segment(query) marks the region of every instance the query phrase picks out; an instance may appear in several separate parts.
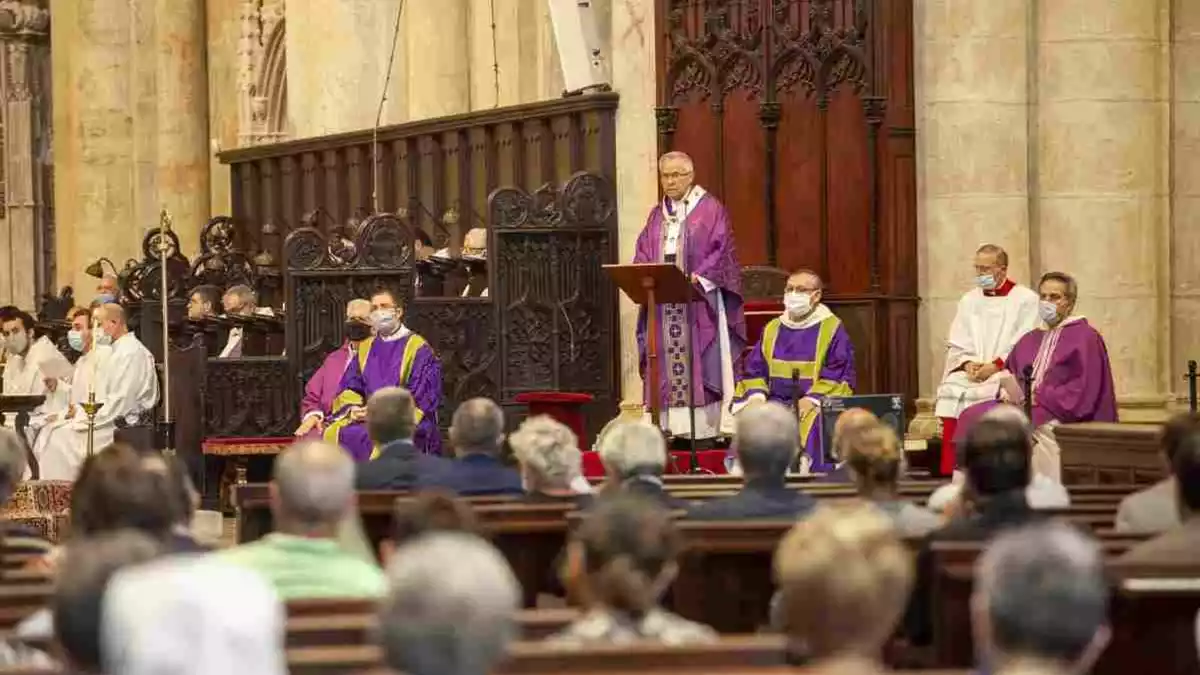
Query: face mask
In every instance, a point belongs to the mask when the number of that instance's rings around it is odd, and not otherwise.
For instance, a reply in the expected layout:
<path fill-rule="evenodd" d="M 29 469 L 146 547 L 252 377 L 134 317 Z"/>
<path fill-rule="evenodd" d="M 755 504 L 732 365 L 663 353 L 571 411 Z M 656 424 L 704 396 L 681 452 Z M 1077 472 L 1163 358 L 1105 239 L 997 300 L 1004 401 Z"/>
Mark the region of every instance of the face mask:
<path fill-rule="evenodd" d="M 97 295 L 94 301 L 99 304 L 111 304 L 116 302 L 116 297 L 109 293 L 102 293 Z"/>
<path fill-rule="evenodd" d="M 806 315 L 812 309 L 812 297 L 807 293 L 787 293 L 784 297 L 784 305 L 789 315 L 798 316 Z"/>
<path fill-rule="evenodd" d="M 348 320 L 344 326 L 344 334 L 349 341 L 358 342 L 366 339 L 370 336 L 371 326 L 360 321 L 356 320 Z"/>
<path fill-rule="evenodd" d="M 28 336 L 24 333 L 18 333 L 8 337 L 6 347 L 10 354 L 19 355 L 26 351 L 28 344 Z"/>
<path fill-rule="evenodd" d="M 68 334 L 68 342 L 71 349 L 81 353 L 84 351 L 84 340 L 83 335 L 80 331 L 72 330 Z"/>
<path fill-rule="evenodd" d="M 102 346 L 107 346 L 111 345 L 113 341 L 112 337 L 108 334 L 104 332 L 100 332 L 96 337 L 96 343 Z"/>
<path fill-rule="evenodd" d="M 380 309 L 372 311 L 371 316 L 371 322 L 377 332 L 383 335 L 389 335 L 398 327 L 399 322 L 394 309 Z"/>
<path fill-rule="evenodd" d="M 995 288 L 997 284 L 993 275 L 989 274 L 978 275 L 976 279 L 977 285 L 984 290 L 991 290 Z"/>
<path fill-rule="evenodd" d="M 1039 315 L 1042 320 L 1048 324 L 1053 324 L 1057 322 L 1058 318 L 1058 307 L 1053 303 L 1045 301 L 1041 301 L 1039 304 Z"/>

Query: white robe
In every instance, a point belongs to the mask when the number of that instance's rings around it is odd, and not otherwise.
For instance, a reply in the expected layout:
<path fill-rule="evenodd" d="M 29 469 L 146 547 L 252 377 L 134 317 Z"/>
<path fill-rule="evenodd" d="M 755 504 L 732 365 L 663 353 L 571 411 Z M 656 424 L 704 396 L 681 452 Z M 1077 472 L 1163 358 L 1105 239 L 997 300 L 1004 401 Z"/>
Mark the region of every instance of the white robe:
<path fill-rule="evenodd" d="M 96 416 L 92 450 L 97 451 L 113 441 L 117 418 L 134 423 L 141 412 L 152 409 L 158 401 L 159 385 L 153 356 L 132 333 L 127 333 L 113 343 L 108 357 L 99 355 L 96 371 L 96 397 L 103 405 Z M 41 478 L 48 480 L 73 480 L 87 453 L 88 424 L 86 416 L 79 410 L 72 419 L 58 426 L 38 446 L 42 449 L 37 454 Z"/>
<path fill-rule="evenodd" d="M 32 411 L 27 431 L 28 441 L 32 446 L 39 429 L 43 426 L 47 411 L 64 409 L 68 398 L 66 385 L 60 381 L 54 393 L 48 392 L 44 381 L 46 376 L 42 369 L 43 364 L 64 359 L 52 342 L 45 337 L 41 337 L 34 342 L 24 356 L 8 355 L 3 372 L 3 395 L 46 395 L 46 401 Z M 4 419 L 4 426 L 13 427 L 15 423 L 15 414 L 5 414 Z"/>
<path fill-rule="evenodd" d="M 45 423 L 32 446 L 34 454 L 38 458 L 39 468 L 44 464 L 42 458 L 47 455 L 52 444 L 75 444 L 75 436 L 70 428 L 73 421 L 87 418 L 79 404 L 87 401 L 90 386 L 95 382 L 97 400 L 102 400 L 103 393 L 99 388 L 99 371 L 111 355 L 111 347 L 98 345 L 94 349 L 82 355 L 76 363 L 74 375 L 68 391 L 68 400 L 63 408 L 53 411 L 47 411 Z M 74 453 L 62 452 L 65 448 L 57 448 L 54 452 L 66 456 Z M 41 470 L 40 479 L 50 479 L 43 470 Z"/>
<path fill-rule="evenodd" d="M 1041 324 L 1038 314 L 1039 296 L 1027 287 L 1017 284 L 1004 296 L 985 296 L 982 290 L 977 288 L 964 295 L 960 301 L 947 339 L 947 353 L 943 379 L 937 391 L 935 414 L 939 417 L 958 418 L 963 410 L 973 404 L 997 398 L 1003 371 L 980 383 L 971 383 L 961 367 L 968 362 L 990 363 L 999 358 L 1006 358 L 1019 338 Z"/>

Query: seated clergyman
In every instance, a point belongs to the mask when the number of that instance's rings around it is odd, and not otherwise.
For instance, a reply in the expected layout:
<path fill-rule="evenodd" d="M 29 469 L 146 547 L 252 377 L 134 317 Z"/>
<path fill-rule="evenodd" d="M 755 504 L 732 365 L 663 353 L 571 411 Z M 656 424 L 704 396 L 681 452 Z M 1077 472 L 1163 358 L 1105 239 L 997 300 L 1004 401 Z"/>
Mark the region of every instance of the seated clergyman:
<path fill-rule="evenodd" d="M 752 400 L 769 400 L 791 405 L 795 400 L 800 421 L 800 436 L 805 452 L 801 457 L 801 472 L 826 472 L 836 468 L 832 459 L 822 457 L 819 419 L 820 403 L 827 396 L 850 396 L 856 384 L 853 346 L 840 320 L 821 302 L 823 282 L 815 272 L 800 269 L 788 278 L 784 297 L 785 313 L 767 324 L 759 341 L 748 355 L 736 388 L 731 411 L 736 414 Z"/>

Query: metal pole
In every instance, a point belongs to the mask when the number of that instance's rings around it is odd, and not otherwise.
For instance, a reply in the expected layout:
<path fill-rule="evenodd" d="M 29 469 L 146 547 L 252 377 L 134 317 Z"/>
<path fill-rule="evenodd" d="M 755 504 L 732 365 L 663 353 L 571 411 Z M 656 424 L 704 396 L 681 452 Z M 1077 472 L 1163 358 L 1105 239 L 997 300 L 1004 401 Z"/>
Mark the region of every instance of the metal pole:
<path fill-rule="evenodd" d="M 1026 365 L 1022 373 L 1022 385 L 1024 393 L 1024 409 L 1026 414 L 1029 418 L 1031 423 L 1033 418 L 1033 365 Z"/>
<path fill-rule="evenodd" d="M 160 266 L 160 291 L 163 371 L 163 398 L 164 406 L 163 419 L 164 453 L 170 456 L 175 454 L 172 423 L 171 400 L 170 340 L 169 330 L 167 253 L 170 247 L 169 237 L 171 233 L 172 218 L 164 207 L 160 216 L 160 231 L 158 239 L 158 250 Z"/>
<path fill-rule="evenodd" d="M 1198 377 L 1197 370 L 1197 360 L 1188 360 L 1188 373 L 1186 377 L 1188 381 L 1189 393 L 1189 411 L 1194 414 L 1198 411 L 1197 388 L 1197 381 Z"/>

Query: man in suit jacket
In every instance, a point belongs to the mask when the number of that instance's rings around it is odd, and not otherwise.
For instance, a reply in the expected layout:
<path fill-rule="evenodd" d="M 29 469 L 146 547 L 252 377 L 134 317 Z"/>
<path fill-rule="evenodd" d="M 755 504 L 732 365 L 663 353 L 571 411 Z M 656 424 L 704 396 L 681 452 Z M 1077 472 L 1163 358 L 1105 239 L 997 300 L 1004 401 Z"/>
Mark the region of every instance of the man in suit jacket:
<path fill-rule="evenodd" d="M 1155 533 L 1167 531 L 1181 524 L 1180 508 L 1176 497 L 1178 488 L 1172 475 L 1150 487 L 1127 496 L 1121 502 L 1116 516 L 1115 529 L 1120 532 L 1140 532 Z M 1160 443 L 1170 473 L 1177 449 L 1187 436 L 1200 430 L 1200 415 L 1193 413 L 1184 413 L 1174 417 L 1164 425 Z"/>
<path fill-rule="evenodd" d="M 415 413 L 416 403 L 411 393 L 401 387 L 386 387 L 375 392 L 367 402 L 366 425 L 371 442 L 380 449 L 378 456 L 366 462 L 356 464 L 356 490 L 398 490 L 415 489 L 437 481 L 448 469 L 451 460 L 421 452 L 414 445 L 413 438 L 416 427 Z"/>
<path fill-rule="evenodd" d="M 718 520 L 764 518 L 783 518 L 792 520 L 808 514 L 815 506 L 815 500 L 810 496 L 786 485 L 786 475 L 799 450 L 799 429 L 795 415 L 784 406 L 773 402 L 752 403 L 737 416 L 734 449 L 745 474 L 745 484 L 740 492 L 729 497 L 708 500 L 688 508 L 687 518 L 701 520 Z"/>
<path fill-rule="evenodd" d="M 516 469 L 504 465 L 500 459 L 505 436 L 503 412 L 497 404 L 487 398 L 475 398 L 462 403 L 453 415 L 450 431 L 450 441 L 457 456 L 456 460 L 448 463 L 443 471 L 432 481 L 434 485 L 452 490 L 461 495 L 481 495 L 520 494 L 524 492 L 520 475 Z"/>
<path fill-rule="evenodd" d="M 644 420 L 632 421 L 616 420 L 602 435 L 596 444 L 598 453 L 606 473 L 606 482 L 596 498 L 603 500 L 614 494 L 631 492 L 653 500 L 669 510 L 684 509 L 686 503 L 670 495 L 665 489 L 663 478 L 668 457 L 664 437 L 659 428 Z"/>
<path fill-rule="evenodd" d="M 1176 450 L 1173 463 L 1173 471 L 1177 488 L 1177 497 L 1183 524 L 1132 548 L 1117 561 L 1123 564 L 1181 564 L 1194 565 L 1200 563 L 1200 432 L 1193 432 L 1184 439 Z"/>

